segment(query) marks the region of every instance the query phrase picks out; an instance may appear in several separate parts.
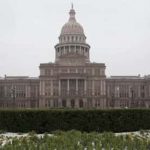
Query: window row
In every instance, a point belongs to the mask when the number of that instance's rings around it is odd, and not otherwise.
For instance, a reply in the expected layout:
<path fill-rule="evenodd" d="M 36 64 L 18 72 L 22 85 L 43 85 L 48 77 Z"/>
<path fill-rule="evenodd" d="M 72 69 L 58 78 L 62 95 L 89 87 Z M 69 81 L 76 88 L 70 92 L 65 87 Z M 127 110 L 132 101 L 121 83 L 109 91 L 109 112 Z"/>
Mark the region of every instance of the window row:
<path fill-rule="evenodd" d="M 81 36 L 83 37 L 79 36 L 62 36 L 64 37 L 60 37 L 60 43 L 65 42 L 85 42 L 85 37 Z"/>
<path fill-rule="evenodd" d="M 53 75 L 60 73 L 88 73 L 86 74 L 98 76 L 103 75 L 101 76 L 105 75 L 104 69 L 98 69 L 100 68 L 95 69 L 89 68 L 86 69 L 82 68 L 63 68 L 61 69 L 53 69 L 55 70 L 51 69 L 46 69 L 45 72 L 45 74 L 44 73 L 44 72 L 41 71 L 42 74 L 41 75 Z"/>
<path fill-rule="evenodd" d="M 68 102 L 66 99 L 62 99 L 60 102 L 58 99 L 53 99 L 55 100 L 47 100 L 45 104 L 46 107 L 67 107 L 76 108 L 74 107 L 82 108 L 87 107 L 85 108 L 98 107 L 102 106 L 102 102 L 105 100 L 97 99 L 96 100 L 88 99 L 86 100 L 80 99 L 76 101 L 75 99 L 68 100 Z"/>

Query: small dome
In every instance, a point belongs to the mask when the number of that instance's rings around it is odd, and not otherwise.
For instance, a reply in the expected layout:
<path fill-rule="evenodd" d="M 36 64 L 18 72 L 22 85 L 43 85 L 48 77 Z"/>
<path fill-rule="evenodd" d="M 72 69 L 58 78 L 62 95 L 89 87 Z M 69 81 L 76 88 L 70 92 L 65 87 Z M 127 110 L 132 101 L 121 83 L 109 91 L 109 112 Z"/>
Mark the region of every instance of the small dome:
<path fill-rule="evenodd" d="M 70 17 L 67 23 L 62 27 L 61 32 L 61 36 L 66 35 L 83 35 L 84 37 L 84 31 L 82 26 L 76 21 L 75 14 L 75 10 L 73 9 L 73 5 L 72 8 L 69 13 L 70 15 Z"/>

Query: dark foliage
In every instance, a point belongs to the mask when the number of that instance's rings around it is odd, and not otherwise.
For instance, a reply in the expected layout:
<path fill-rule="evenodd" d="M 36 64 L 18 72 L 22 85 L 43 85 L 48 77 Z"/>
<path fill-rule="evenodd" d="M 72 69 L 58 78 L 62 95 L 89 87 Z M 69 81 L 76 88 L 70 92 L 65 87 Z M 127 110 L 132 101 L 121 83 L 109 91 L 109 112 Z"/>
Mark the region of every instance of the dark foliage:
<path fill-rule="evenodd" d="M 28 132 L 33 130 L 37 132 L 37 133 L 50 132 L 57 130 L 61 130 L 65 131 L 74 129 L 77 130 L 89 132 L 94 131 L 101 132 L 108 131 L 117 132 L 130 131 L 134 131 L 144 129 L 150 129 L 150 110 L 148 109 L 127 109 L 121 110 L 123 109 L 113 110 L 65 110 L 59 109 L 57 110 L 0 110 L 0 130 L 6 131 L 9 132 Z"/>

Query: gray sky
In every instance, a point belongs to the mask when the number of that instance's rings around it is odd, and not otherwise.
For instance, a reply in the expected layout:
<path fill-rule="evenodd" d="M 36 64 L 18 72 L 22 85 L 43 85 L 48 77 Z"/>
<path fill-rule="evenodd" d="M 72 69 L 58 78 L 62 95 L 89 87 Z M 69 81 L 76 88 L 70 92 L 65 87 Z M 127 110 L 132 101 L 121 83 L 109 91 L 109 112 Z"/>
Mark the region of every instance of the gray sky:
<path fill-rule="evenodd" d="M 62 26 L 68 19 L 68 13 L 70 9 L 72 1 L 77 14 L 76 15 L 77 20 L 84 28 L 85 33 L 87 37 L 87 41 L 91 46 L 90 55 L 91 53 L 91 61 L 94 62 L 106 63 L 106 73 L 108 76 L 113 75 L 135 75 L 142 74 L 140 75 L 150 74 L 150 0 L 71 0 L 0 0 L 0 76 L 4 76 L 4 74 L 11 75 L 20 75 L 39 76 L 39 64 L 42 63 L 53 62 L 55 56 L 54 45 L 58 42 L 58 38 Z"/>

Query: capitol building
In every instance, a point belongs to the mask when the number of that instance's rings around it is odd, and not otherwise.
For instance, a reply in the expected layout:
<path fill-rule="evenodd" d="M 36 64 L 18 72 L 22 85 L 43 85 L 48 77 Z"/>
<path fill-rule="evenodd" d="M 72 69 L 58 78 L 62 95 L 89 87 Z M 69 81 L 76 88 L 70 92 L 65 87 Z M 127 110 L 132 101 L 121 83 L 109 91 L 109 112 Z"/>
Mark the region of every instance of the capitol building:
<path fill-rule="evenodd" d="M 105 73 L 106 67 L 105 63 L 96 63 L 91 62 L 90 57 L 90 45 L 86 41 L 86 36 L 83 27 L 77 21 L 75 17 L 75 11 L 73 5 L 69 13 L 69 17 L 68 22 L 64 24 L 61 30 L 59 37 L 59 42 L 55 46 L 55 62 L 51 63 L 41 63 L 39 67 L 40 71 L 40 75 L 36 78 L 32 78 L 25 76 L 5 76 L 4 78 L 0 78 L 0 108 L 88 108 L 86 109 L 93 108 L 105 109 L 114 108 L 150 108 L 150 76 L 148 75 L 143 77 L 139 76 L 115 76 L 107 77 Z"/>

